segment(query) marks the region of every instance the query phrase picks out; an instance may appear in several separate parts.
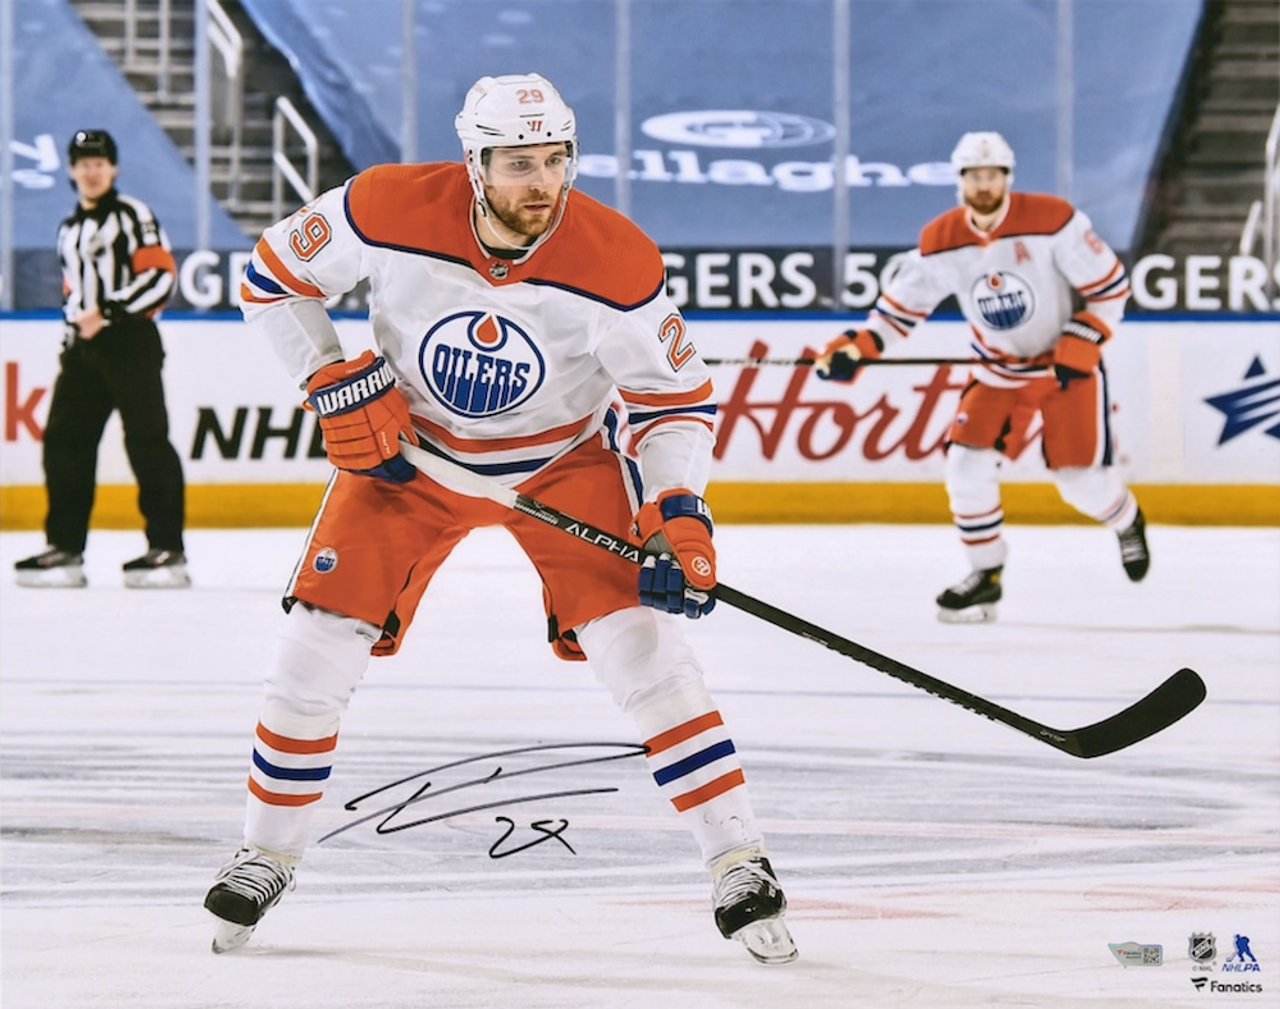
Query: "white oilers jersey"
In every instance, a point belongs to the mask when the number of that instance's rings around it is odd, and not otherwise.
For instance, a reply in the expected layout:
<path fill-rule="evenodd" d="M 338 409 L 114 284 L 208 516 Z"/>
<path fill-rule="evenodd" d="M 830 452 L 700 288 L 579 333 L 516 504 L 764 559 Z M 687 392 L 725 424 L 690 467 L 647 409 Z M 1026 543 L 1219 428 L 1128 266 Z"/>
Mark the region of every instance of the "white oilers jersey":
<path fill-rule="evenodd" d="M 1110 337 L 1121 320 L 1129 292 L 1127 273 L 1114 251 L 1093 233 L 1088 217 L 1064 201 L 1048 195 L 1012 193 L 1005 218 L 990 232 L 979 232 L 970 225 L 967 207 L 958 207 L 938 217 L 922 230 L 919 246 L 908 254 L 886 285 L 867 326 L 880 335 L 886 347 L 907 336 L 949 295 L 954 295 L 974 334 L 974 351 L 992 365 L 977 370 L 976 378 L 997 384 L 1043 374 L 1051 363 L 1052 349 L 1073 317 L 1101 342 Z"/>
<path fill-rule="evenodd" d="M 416 430 L 434 449 L 463 465 L 514 486 L 589 437 L 615 438 L 620 419 L 612 407 L 625 406 L 633 446 L 642 459 L 646 496 L 677 485 L 702 493 L 709 472 L 715 404 L 708 370 L 693 347 L 682 316 L 666 294 L 664 267 L 657 247 L 630 221 L 582 193 L 572 192 L 556 230 L 518 261 L 493 257 L 477 240 L 471 224 L 472 191 L 463 165 L 384 165 L 366 171 L 264 232 L 246 272 L 241 297 L 246 319 L 269 337 L 300 386 L 319 368 L 344 356 L 322 301 L 370 281 L 370 319 L 376 351 L 385 356 L 411 408 Z"/>

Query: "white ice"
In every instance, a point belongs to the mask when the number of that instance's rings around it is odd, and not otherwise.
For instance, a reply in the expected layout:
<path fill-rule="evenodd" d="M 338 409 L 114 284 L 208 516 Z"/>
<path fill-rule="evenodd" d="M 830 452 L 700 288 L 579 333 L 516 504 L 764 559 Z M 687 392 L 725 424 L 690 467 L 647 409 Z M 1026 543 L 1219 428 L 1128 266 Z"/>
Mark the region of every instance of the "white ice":
<path fill-rule="evenodd" d="M 93 532 L 86 590 L 16 589 L 11 564 L 44 544 L 38 533 L 0 534 L 0 722 L 4 1009 L 535 1007 L 873 1007 L 1073 1007 L 1141 1009 L 1199 1003 L 1280 1004 L 1280 529 L 1151 527 L 1152 573 L 1138 586 L 1124 579 L 1113 535 L 1094 527 L 1008 527 L 1012 550 L 999 622 L 984 627 L 937 624 L 931 598 L 965 569 L 950 529 L 918 526 L 721 527 L 717 533 L 722 579 L 734 587 L 1044 723 L 1071 729 L 1113 714 L 1186 665 L 1208 682 L 1206 703 L 1165 732 L 1111 756 L 1083 762 L 724 605 L 688 630 L 737 745 L 785 889 L 800 960 L 765 969 L 715 932 L 698 851 L 635 758 L 535 774 L 409 806 L 395 823 L 502 799 L 511 803 L 384 833 L 370 820 L 311 848 L 289 893 L 240 953 L 214 957 L 202 894 L 239 841 L 247 763 L 262 677 L 302 530 L 191 531 L 188 542 L 195 588 L 187 593 L 124 590 L 118 565 L 144 548 L 139 532 Z M 480 531 L 460 547 L 429 590 L 401 655 L 374 661 L 344 721 L 337 765 L 317 820 L 317 837 L 410 794 L 401 788 L 344 811 L 344 801 L 447 762 L 540 743 L 636 743 L 635 731 L 583 665 L 556 661 L 546 643 L 537 578 L 502 532 Z M 1219 951 L 1211 981 L 1263 983 L 1263 994 L 1225 995 L 1197 990 L 1187 944 L 1192 933 L 1214 933 Z M 1164 966 L 1120 967 L 1108 943 L 1161 944 Z M 1223 973 L 1236 934 L 1249 935 L 1259 972 Z M 546 758 L 515 754 L 474 764 L 473 777 Z M 613 790 L 517 804 L 530 793 L 585 788 Z M 545 842 L 496 859 L 497 853 L 543 836 Z M 543 752 L 598 755 L 622 747 Z"/>

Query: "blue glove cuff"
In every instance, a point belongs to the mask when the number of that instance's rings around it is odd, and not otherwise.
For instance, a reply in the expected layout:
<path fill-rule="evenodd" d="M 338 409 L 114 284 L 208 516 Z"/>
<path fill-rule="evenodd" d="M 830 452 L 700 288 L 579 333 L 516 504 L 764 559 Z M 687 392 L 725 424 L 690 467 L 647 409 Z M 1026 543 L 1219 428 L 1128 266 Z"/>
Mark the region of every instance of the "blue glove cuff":
<path fill-rule="evenodd" d="M 696 518 L 704 524 L 709 534 L 715 533 L 711 511 L 704 499 L 692 493 L 672 493 L 661 497 L 658 503 L 663 520 L 666 522 L 678 517 L 689 517 Z"/>

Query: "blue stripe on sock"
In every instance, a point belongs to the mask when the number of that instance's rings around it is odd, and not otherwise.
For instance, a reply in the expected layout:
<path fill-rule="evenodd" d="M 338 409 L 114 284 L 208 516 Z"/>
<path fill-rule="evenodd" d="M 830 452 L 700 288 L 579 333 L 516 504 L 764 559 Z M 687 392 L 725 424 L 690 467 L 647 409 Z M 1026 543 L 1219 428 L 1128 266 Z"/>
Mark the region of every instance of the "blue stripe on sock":
<path fill-rule="evenodd" d="M 723 740 L 673 764 L 652 773 L 654 780 L 661 786 L 695 771 L 723 757 L 736 753 L 732 740 Z"/>
<path fill-rule="evenodd" d="M 253 763 L 261 770 L 270 777 L 282 780 L 301 781 L 321 781 L 326 779 L 331 775 L 332 766 L 298 769 L 281 767 L 273 764 L 264 759 L 256 749 L 253 752 Z"/>

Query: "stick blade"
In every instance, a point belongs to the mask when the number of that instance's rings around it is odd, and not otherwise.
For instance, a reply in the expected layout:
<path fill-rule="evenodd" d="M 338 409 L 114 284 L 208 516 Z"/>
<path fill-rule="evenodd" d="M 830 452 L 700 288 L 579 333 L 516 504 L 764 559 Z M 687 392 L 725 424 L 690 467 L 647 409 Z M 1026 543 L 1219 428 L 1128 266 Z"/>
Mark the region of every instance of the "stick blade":
<path fill-rule="evenodd" d="M 1204 682 L 1194 670 L 1183 667 L 1154 690 L 1121 712 L 1104 720 L 1069 733 L 1061 748 L 1080 758 L 1088 759 L 1109 754 L 1128 747 L 1164 730 L 1191 712 L 1205 699 L 1207 692 Z"/>

